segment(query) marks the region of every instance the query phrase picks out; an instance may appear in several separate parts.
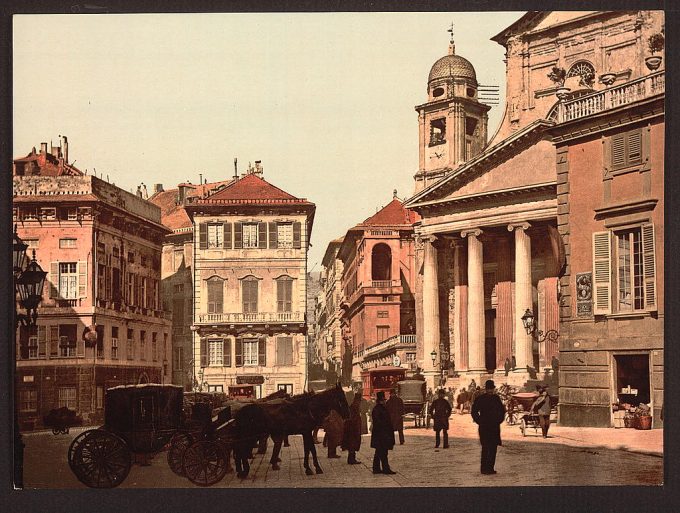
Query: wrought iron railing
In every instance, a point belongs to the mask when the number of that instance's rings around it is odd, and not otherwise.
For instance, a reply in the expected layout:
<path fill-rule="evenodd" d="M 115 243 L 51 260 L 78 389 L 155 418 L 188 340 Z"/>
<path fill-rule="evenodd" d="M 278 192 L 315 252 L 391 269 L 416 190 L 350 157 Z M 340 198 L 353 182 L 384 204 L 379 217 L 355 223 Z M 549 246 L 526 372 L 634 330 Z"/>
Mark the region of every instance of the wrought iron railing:
<path fill-rule="evenodd" d="M 223 323 L 254 323 L 273 322 L 277 323 L 290 322 L 304 322 L 304 312 L 259 312 L 257 313 L 207 313 L 198 315 L 198 324 Z"/>
<path fill-rule="evenodd" d="M 396 335 L 375 344 L 367 348 L 364 352 L 364 358 L 372 355 L 397 346 L 406 346 L 406 348 L 412 347 L 414 350 L 416 346 L 416 334 L 406 334 L 402 335 Z"/>

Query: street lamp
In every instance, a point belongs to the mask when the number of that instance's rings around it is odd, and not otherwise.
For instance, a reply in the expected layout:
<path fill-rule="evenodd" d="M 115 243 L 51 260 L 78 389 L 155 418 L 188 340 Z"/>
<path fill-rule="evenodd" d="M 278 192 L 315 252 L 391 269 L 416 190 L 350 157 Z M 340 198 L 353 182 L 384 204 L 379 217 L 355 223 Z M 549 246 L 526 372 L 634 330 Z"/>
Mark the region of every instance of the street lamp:
<path fill-rule="evenodd" d="M 534 316 L 531 309 L 527 309 L 521 319 L 527 334 L 532 336 L 538 343 L 542 343 L 548 340 L 555 342 L 559 336 L 559 333 L 555 330 L 549 330 L 545 333 L 541 330 L 537 330 Z"/>
<path fill-rule="evenodd" d="M 436 351 L 435 350 L 431 350 L 433 351 L 430 353 L 431 360 L 432 358 L 432 363 L 433 367 L 434 367 L 437 355 Z"/>
<path fill-rule="evenodd" d="M 30 262 L 26 267 L 28 245 L 18 236 L 16 224 L 13 235 L 13 275 L 15 300 L 14 331 L 15 336 L 20 323 L 25 326 L 35 326 L 38 318 L 37 308 L 42 298 L 42 292 L 46 275 L 36 260 L 34 251 Z M 15 394 L 14 409 L 14 483 L 17 488 L 23 488 L 23 457 L 24 445 L 19 428 L 17 408 L 16 385 L 13 390 Z M 26 309 L 26 314 L 18 313 L 16 299 L 18 295 L 20 305 Z M 16 367 L 16 358 L 13 363 Z"/>
<path fill-rule="evenodd" d="M 440 358 L 439 369 L 440 378 L 439 385 L 441 387 L 443 387 L 444 383 L 444 378 L 443 373 L 444 371 L 442 363 Z M 433 367 L 434 369 L 436 359 L 437 357 L 437 352 L 433 349 L 431 353 L 430 352 L 430 356 L 432 360 Z"/>

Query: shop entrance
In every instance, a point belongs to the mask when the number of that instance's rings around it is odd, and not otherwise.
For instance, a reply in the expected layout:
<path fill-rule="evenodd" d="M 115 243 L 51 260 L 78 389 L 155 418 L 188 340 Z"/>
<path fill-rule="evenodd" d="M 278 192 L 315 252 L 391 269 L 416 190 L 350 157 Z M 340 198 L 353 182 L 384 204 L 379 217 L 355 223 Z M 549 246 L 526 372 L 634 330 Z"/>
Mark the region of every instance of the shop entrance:
<path fill-rule="evenodd" d="M 615 355 L 614 358 L 616 367 L 615 372 L 616 393 L 620 404 L 626 403 L 636 407 L 641 403 L 649 404 L 651 399 L 650 388 L 649 359 L 649 354 L 638 354 L 634 355 Z"/>

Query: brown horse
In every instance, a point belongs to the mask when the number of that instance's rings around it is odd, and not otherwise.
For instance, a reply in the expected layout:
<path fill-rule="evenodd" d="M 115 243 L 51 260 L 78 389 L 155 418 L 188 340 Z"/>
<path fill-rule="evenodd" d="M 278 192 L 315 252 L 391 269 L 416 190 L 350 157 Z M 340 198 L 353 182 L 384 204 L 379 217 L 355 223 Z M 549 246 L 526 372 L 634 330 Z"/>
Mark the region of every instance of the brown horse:
<path fill-rule="evenodd" d="M 318 461 L 312 434 L 313 429 L 319 425 L 331 410 L 336 410 L 344 420 L 349 418 L 349 409 L 344 392 L 339 383 L 337 386 L 318 393 L 307 393 L 289 398 L 279 399 L 245 405 L 236 414 L 236 423 L 247 427 L 251 433 L 268 433 L 274 441 L 274 447 L 270 461 L 273 470 L 279 470 L 278 458 L 283 440 L 287 435 L 298 434 L 303 435 L 304 451 L 304 467 L 307 475 L 314 474 L 309 465 L 309 456 L 311 452 L 315 469 L 317 474 L 323 473 Z"/>

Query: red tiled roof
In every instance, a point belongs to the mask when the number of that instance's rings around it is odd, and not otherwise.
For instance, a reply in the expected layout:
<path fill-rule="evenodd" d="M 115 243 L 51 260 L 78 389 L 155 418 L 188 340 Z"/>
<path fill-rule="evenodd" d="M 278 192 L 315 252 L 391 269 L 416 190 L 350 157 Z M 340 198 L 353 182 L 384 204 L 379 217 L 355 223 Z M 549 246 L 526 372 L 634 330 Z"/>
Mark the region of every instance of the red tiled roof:
<path fill-rule="evenodd" d="M 208 196 L 205 200 L 200 200 L 196 203 L 251 203 L 255 204 L 268 203 L 308 203 L 305 199 L 295 197 L 288 193 L 269 183 L 255 174 L 249 174 L 244 177 L 234 182 L 226 188 Z"/>
<path fill-rule="evenodd" d="M 411 225 L 420 219 L 420 217 L 415 211 L 405 208 L 402 202 L 395 198 L 387 205 L 375 214 L 364 221 L 361 225 Z"/>
<path fill-rule="evenodd" d="M 192 227 L 192 223 L 186 212 L 185 208 L 181 205 L 177 205 L 178 189 L 172 189 L 156 193 L 149 198 L 149 201 L 158 206 L 161 210 L 161 216 L 162 224 L 173 230 L 180 228 Z M 210 193 L 221 186 L 226 186 L 232 182 L 232 179 L 199 185 L 184 183 L 179 185 L 188 186 L 187 197 L 200 197 Z"/>

